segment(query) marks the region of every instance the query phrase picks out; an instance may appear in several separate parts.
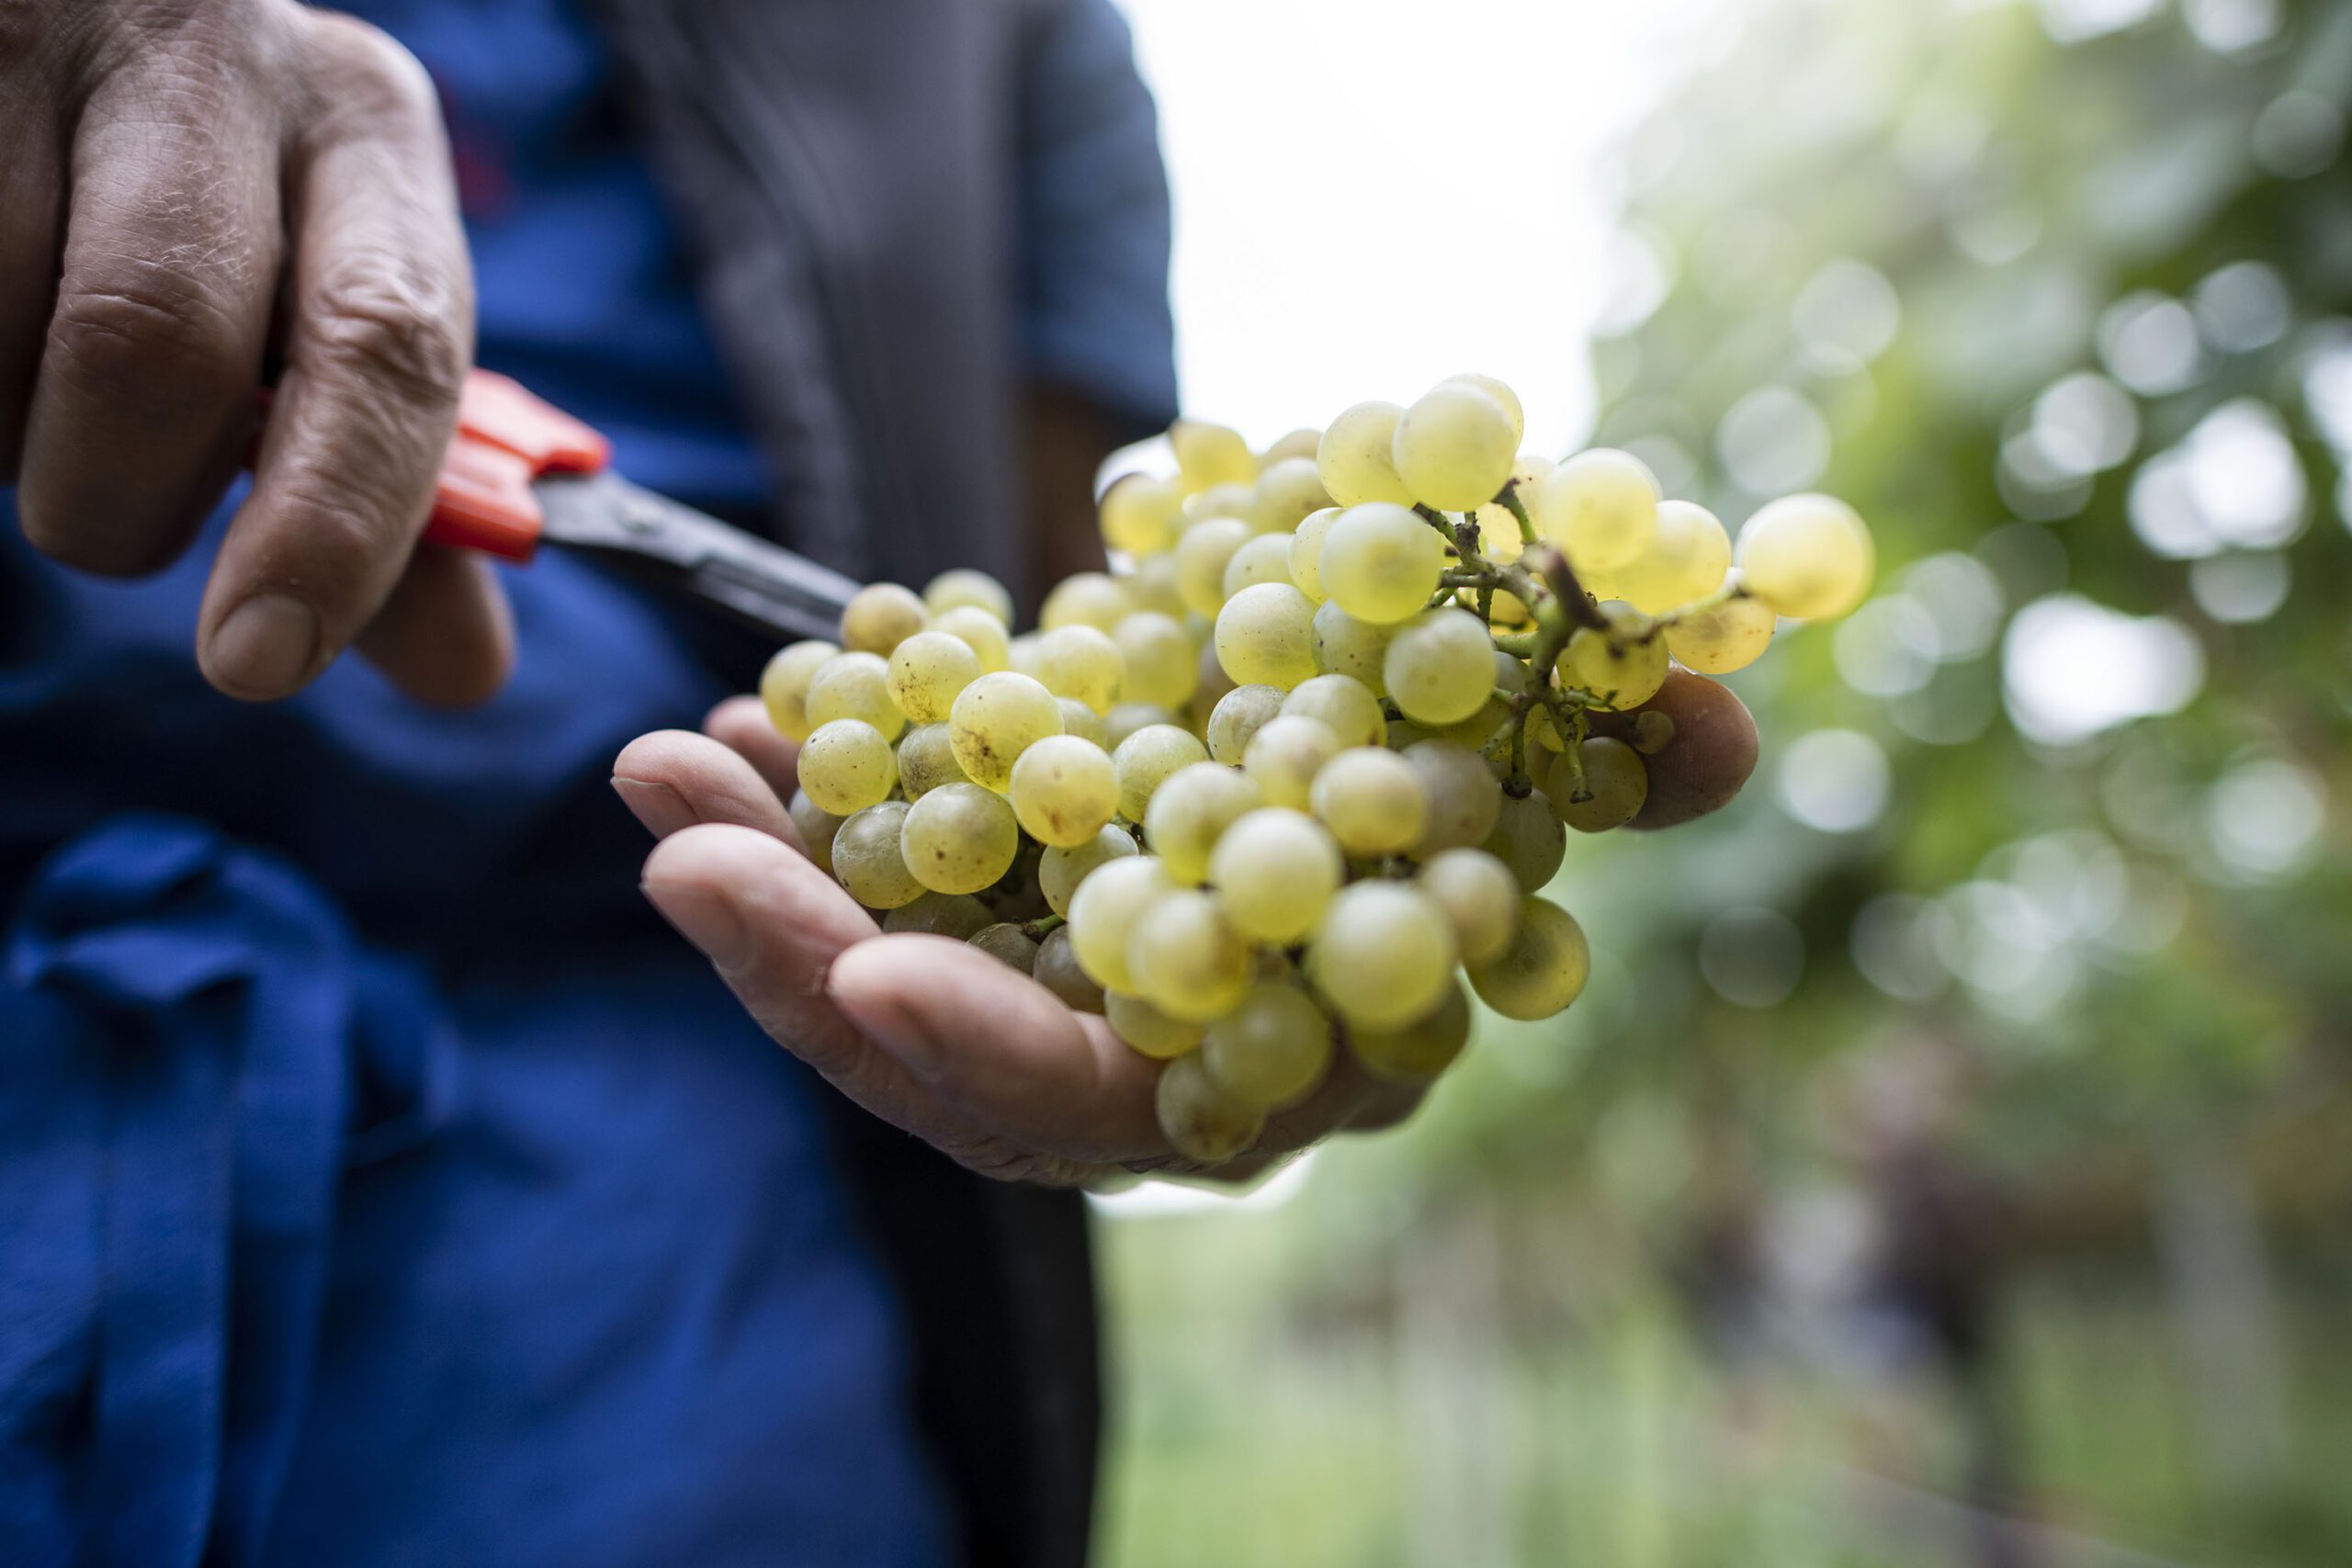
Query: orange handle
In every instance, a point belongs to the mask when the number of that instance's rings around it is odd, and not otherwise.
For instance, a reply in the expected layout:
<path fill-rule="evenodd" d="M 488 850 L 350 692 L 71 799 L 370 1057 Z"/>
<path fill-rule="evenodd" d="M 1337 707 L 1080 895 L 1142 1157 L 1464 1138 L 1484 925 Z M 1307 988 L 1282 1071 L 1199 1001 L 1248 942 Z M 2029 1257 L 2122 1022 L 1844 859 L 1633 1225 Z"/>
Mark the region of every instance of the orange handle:
<path fill-rule="evenodd" d="M 598 432 L 535 396 L 509 377 L 478 369 L 470 373 L 462 390 L 458 430 L 445 461 L 425 539 L 445 546 L 476 550 L 516 562 L 528 562 L 537 548 L 545 515 L 532 484 L 551 474 L 594 475 L 610 464 L 610 443 Z"/>

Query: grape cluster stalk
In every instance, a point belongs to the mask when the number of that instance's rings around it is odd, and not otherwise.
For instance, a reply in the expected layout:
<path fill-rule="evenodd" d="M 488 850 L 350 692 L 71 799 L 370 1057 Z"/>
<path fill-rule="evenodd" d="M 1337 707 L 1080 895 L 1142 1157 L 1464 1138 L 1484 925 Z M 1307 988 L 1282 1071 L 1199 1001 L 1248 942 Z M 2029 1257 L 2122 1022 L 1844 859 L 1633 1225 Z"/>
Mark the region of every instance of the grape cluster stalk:
<path fill-rule="evenodd" d="M 1067 578 L 1045 599 L 1036 630 L 1012 635 L 1011 595 L 984 574 L 950 570 L 922 592 L 878 583 L 846 606 L 838 641 L 793 644 L 767 666 L 761 693 L 775 728 L 802 744 L 793 816 L 815 858 L 890 931 L 924 931 L 969 942 L 1108 1023 L 1134 1050 L 1164 1062 L 1157 1100 L 1161 1130 L 1188 1159 L 1218 1164 L 1250 1149 L 1269 1115 L 1308 1098 L 1345 1051 L 1377 1078 L 1425 1085 L 1454 1061 L 1472 1032 L 1471 995 L 1506 1018 L 1540 1021 L 1568 1008 L 1587 984 L 1590 953 L 1577 920 L 1540 894 L 1562 864 L 1567 832 L 1610 831 L 1643 811 L 1650 757 L 1673 739 L 1668 715 L 1645 710 L 1674 666 L 1717 675 L 1757 660 L 1784 620 L 1827 620 L 1860 603 L 1875 570 L 1871 536 L 1850 508 L 1825 495 L 1789 496 L 1758 511 L 1737 540 L 1702 506 L 1668 499 L 1636 457 L 1597 447 L 1555 465 L 1523 454 L 1521 401 L 1493 378 L 1464 374 L 1407 406 L 1368 401 L 1257 452 L 1233 429 L 1187 421 L 1170 431 L 1177 471 L 1125 475 L 1101 497 L 1101 527 L 1114 570 Z M 1594 715 L 1633 716 L 1602 736 Z"/>

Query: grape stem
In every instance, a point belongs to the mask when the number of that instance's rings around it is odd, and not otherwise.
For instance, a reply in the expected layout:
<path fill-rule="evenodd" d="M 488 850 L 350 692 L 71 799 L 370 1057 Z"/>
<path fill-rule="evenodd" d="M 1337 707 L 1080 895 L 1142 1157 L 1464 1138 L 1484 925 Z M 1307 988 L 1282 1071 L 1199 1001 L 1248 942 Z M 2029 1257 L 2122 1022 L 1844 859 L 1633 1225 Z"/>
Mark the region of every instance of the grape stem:
<path fill-rule="evenodd" d="M 1066 924 L 1066 918 L 1050 914 L 1026 923 L 1021 927 L 1023 935 L 1033 942 L 1042 943 L 1051 932 Z"/>
<path fill-rule="evenodd" d="M 1515 476 L 1504 487 L 1496 499 L 1513 517 L 1520 531 L 1522 548 L 1531 547 L 1538 542 L 1538 536 L 1529 513 L 1518 495 L 1519 480 Z"/>

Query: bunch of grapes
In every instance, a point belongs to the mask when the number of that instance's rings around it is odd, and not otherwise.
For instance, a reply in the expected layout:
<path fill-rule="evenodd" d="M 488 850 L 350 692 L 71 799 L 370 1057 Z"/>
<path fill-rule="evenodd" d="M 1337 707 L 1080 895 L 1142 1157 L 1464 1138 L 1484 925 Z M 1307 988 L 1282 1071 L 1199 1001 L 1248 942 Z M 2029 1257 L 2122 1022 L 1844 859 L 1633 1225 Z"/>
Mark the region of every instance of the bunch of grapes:
<path fill-rule="evenodd" d="M 814 857 L 890 930 L 967 939 L 1110 1025 L 1134 1050 L 1165 1062 L 1157 1103 L 1164 1134 L 1189 1158 L 1216 1164 L 1250 1147 L 1268 1115 L 1310 1096 L 1342 1050 L 1381 1079 L 1424 1084 L 1456 1058 L 1472 1029 L 1470 993 L 1508 1018 L 1542 1020 L 1571 1005 L 1589 976 L 1587 937 L 1572 915 L 1539 896 L 1562 863 L 1567 831 L 1605 832 L 1640 814 L 1650 786 L 1645 759 L 1672 741 L 1672 719 L 1643 708 L 1679 664 L 1704 674 L 1739 670 L 1761 655 L 1781 622 L 1842 615 L 1866 593 L 1874 566 L 1871 538 L 1851 509 L 1818 494 L 1773 502 L 1747 522 L 1737 546 L 1705 508 L 1668 499 L 1637 457 L 1589 449 L 1556 466 L 1521 454 L 1521 405 L 1500 381 L 1468 374 L 1442 382 L 1410 407 L 1367 401 L 1258 454 L 1232 429 L 1188 422 L 1170 432 L 1178 472 L 1123 477 L 1102 496 L 1100 522 L 1115 570 L 1068 578 L 1044 601 L 1038 630 L 1013 636 L 1006 591 L 981 574 L 951 570 L 918 594 L 892 583 L 864 589 L 843 613 L 839 642 L 786 647 L 765 671 L 762 696 L 777 728 L 803 743 L 792 813 Z"/>

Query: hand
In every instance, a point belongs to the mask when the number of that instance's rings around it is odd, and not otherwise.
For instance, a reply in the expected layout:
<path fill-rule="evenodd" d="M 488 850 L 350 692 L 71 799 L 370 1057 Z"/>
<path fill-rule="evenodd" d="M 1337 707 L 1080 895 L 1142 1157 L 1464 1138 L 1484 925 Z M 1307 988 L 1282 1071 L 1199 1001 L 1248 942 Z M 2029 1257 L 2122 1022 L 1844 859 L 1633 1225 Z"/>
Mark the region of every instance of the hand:
<path fill-rule="evenodd" d="M 647 896 L 709 959 L 762 1027 L 858 1104 L 987 1176 L 1076 1186 L 1130 1172 L 1204 1173 L 1170 1149 L 1157 1125 L 1152 1097 L 1160 1066 L 1128 1049 L 1100 1017 L 1074 1012 L 1038 984 L 967 944 L 927 935 L 882 935 L 871 916 L 808 860 L 785 806 L 795 788 L 796 747 L 774 729 L 755 698 L 734 698 L 713 712 L 700 736 L 673 730 L 639 738 L 616 761 L 615 789 L 661 840 L 643 872 Z M 1669 693 L 1682 712 L 1706 720 L 1679 725 L 1678 742 L 1653 760 L 1692 816 L 1729 799 L 1754 762 L 1755 729 L 1735 697 L 1713 682 L 1679 674 Z M 1343 1054 L 1324 1085 L 1303 1105 L 1272 1117 L 1259 1145 L 1207 1175 L 1242 1180 L 1331 1132 L 1377 1130 L 1409 1116 L 1424 1091 L 1374 1081 Z"/>
<path fill-rule="evenodd" d="M 493 578 L 472 558 L 417 546 L 471 351 L 472 288 L 433 88 L 415 61 L 364 23 L 283 0 L 7 0 L 0 5 L 0 484 L 13 481 L 27 538 L 62 563 L 115 576 L 158 570 L 180 554 L 250 452 L 266 353 L 284 359 L 249 498 L 222 542 L 198 618 L 198 660 L 208 680 L 230 696 L 274 700 L 300 689 L 352 643 L 415 696 L 455 704 L 488 696 L 511 666 L 511 627 Z"/>

